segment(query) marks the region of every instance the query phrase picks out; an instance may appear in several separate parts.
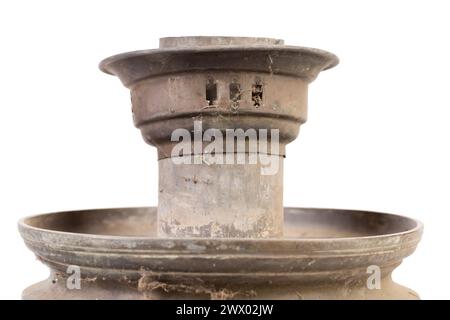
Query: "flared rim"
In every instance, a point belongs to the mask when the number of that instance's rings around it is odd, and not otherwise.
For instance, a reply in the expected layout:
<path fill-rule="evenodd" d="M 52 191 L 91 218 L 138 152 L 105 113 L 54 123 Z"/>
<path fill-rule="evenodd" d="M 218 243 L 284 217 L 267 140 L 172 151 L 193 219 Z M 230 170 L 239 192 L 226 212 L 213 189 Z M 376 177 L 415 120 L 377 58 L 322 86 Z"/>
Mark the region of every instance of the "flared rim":
<path fill-rule="evenodd" d="M 396 220 L 405 225 L 404 230 L 397 232 L 391 232 L 383 234 L 321 238 L 316 237 L 312 238 L 302 237 L 292 238 L 278 238 L 258 239 L 236 238 L 161 238 L 154 236 L 110 235 L 70 232 L 43 228 L 34 226 L 31 222 L 34 219 L 43 219 L 60 215 L 88 213 L 113 213 L 118 211 L 133 214 L 134 212 L 151 210 L 155 211 L 156 207 L 134 207 L 130 208 L 110 208 L 70 211 L 41 214 L 27 217 L 20 220 L 18 224 L 21 234 L 25 241 L 29 238 L 27 234 L 54 236 L 70 244 L 75 238 L 77 243 L 84 242 L 89 243 L 96 247 L 96 241 L 100 242 L 104 245 L 108 245 L 108 243 L 125 244 L 128 248 L 130 242 L 138 243 L 151 246 L 169 242 L 173 243 L 175 248 L 178 244 L 192 244 L 207 243 L 209 247 L 219 246 L 225 242 L 227 245 L 239 247 L 241 245 L 249 246 L 254 245 L 261 248 L 277 245 L 289 247 L 296 244 L 307 244 L 317 248 L 321 248 L 321 251 L 327 247 L 333 248 L 333 250 L 364 246 L 364 243 L 370 247 L 370 243 L 376 243 L 384 242 L 397 245 L 402 239 L 408 242 L 419 242 L 423 229 L 423 225 L 420 221 L 399 215 L 369 211 L 341 209 L 309 208 L 285 208 L 285 212 L 288 216 L 295 216 L 299 211 L 315 213 L 321 213 L 328 212 L 328 214 L 367 215 L 378 216 L 388 220 L 387 222 Z M 392 239 L 398 239 L 393 242 Z M 156 212 L 152 213 L 156 216 Z"/>

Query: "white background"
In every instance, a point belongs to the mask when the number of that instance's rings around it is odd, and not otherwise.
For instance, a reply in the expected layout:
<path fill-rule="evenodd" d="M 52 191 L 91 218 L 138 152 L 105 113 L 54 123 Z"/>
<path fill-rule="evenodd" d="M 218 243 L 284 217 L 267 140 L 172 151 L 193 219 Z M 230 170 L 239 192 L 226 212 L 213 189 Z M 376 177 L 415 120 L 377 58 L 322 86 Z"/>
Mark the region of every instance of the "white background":
<path fill-rule="evenodd" d="M 310 87 L 308 122 L 302 127 L 299 139 L 288 146 L 285 164 L 285 205 L 377 210 L 407 215 L 425 222 L 424 237 L 417 250 L 394 273 L 394 280 L 417 291 L 423 299 L 449 298 L 450 172 L 449 127 L 450 109 L 450 9 L 445 1 L 229 1 L 15 1 L 0 2 L 0 298 L 18 299 L 24 287 L 47 277 L 47 270 L 23 244 L 15 226 L 19 218 L 36 213 L 88 208 L 157 205 L 157 173 L 156 150 L 143 142 L 139 132 L 132 124 L 129 93 L 116 78 L 101 73 L 96 66 L 101 59 L 120 52 L 158 47 L 158 37 L 196 35 L 256 36 L 282 38 L 287 44 L 316 47 L 331 51 L 341 57 L 337 68 L 322 73 Z"/>

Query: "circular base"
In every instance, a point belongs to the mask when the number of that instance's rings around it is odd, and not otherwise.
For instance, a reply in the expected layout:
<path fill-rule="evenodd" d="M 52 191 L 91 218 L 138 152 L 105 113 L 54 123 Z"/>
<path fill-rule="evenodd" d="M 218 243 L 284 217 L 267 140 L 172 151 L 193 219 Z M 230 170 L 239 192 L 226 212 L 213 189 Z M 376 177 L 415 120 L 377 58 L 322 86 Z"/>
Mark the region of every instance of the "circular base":
<path fill-rule="evenodd" d="M 23 298 L 28 299 L 409 299 L 419 297 L 413 291 L 393 283 L 390 276 L 393 269 L 401 263 L 402 259 L 413 252 L 420 238 L 422 230 L 421 223 L 405 217 L 380 213 L 344 210 L 285 208 L 285 237 L 276 239 L 156 238 L 156 208 L 124 208 L 65 212 L 40 215 L 21 220 L 18 226 L 27 246 L 52 270 L 49 279 L 34 285 L 24 291 Z"/>

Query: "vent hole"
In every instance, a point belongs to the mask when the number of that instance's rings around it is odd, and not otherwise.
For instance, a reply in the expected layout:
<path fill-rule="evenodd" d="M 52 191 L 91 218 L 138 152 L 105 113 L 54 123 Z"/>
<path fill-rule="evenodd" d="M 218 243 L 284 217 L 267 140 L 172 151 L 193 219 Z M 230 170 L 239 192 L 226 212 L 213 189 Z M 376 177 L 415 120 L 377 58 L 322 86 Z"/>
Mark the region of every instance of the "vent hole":
<path fill-rule="evenodd" d="M 206 100 L 207 100 L 209 105 L 213 105 L 214 103 L 217 99 L 217 84 L 210 80 L 206 85 Z"/>
<path fill-rule="evenodd" d="M 230 96 L 230 100 L 234 101 L 232 102 L 236 102 L 240 100 L 241 100 L 241 93 L 240 84 L 236 83 L 230 83 L 229 88 Z"/>
<path fill-rule="evenodd" d="M 257 107 L 261 106 L 263 97 L 263 85 L 259 83 L 252 85 L 252 100 L 254 104 L 254 106 L 258 106 Z"/>

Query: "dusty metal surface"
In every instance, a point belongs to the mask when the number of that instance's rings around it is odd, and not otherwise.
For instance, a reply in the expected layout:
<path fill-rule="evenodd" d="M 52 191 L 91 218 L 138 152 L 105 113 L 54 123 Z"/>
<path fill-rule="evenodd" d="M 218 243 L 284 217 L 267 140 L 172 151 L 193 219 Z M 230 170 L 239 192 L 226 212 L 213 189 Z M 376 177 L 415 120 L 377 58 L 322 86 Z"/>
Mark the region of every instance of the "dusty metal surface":
<path fill-rule="evenodd" d="M 307 120 L 307 85 L 316 78 L 319 72 L 337 64 L 338 58 L 329 52 L 309 48 L 286 46 L 282 40 L 265 38 L 219 37 L 181 37 L 160 39 L 160 49 L 126 53 L 106 59 L 100 64 L 101 70 L 118 76 L 131 91 L 132 108 L 135 124 L 141 130 L 145 141 L 158 148 L 159 172 L 158 230 L 161 237 L 224 237 L 266 238 L 282 236 L 283 206 L 283 159 L 286 145 L 297 137 L 300 125 Z M 225 136 L 229 129 L 256 130 L 259 143 L 261 129 L 271 133 L 274 129 L 279 133 L 276 141 L 270 136 L 264 149 L 250 149 L 249 144 L 240 150 L 236 142 L 231 153 L 248 159 L 251 154 L 256 155 L 256 165 L 231 165 L 200 160 L 198 164 L 174 164 L 172 151 L 180 141 L 171 139 L 173 131 L 180 128 L 203 135 L 210 129 L 218 131 Z M 184 157 L 208 155 L 209 141 L 200 140 L 197 151 L 194 142 L 188 142 L 182 153 Z M 272 175 L 261 175 L 261 169 L 269 163 L 277 163 Z M 230 152 L 224 141 L 220 151 L 214 150 L 214 154 Z M 201 122 L 201 129 L 195 127 L 195 121 Z M 268 157 L 267 161 L 259 159 L 260 154 Z"/>
<path fill-rule="evenodd" d="M 227 238 L 233 237 L 242 238 L 258 238 L 281 237 L 283 228 L 282 224 L 283 218 L 282 191 L 283 159 L 280 157 L 278 173 L 273 175 L 260 175 L 261 165 L 230 165 L 226 164 L 206 165 L 194 165 L 188 164 L 174 165 L 170 159 L 159 159 L 159 201 L 158 208 L 159 230 L 161 236 Z"/>
<path fill-rule="evenodd" d="M 158 208 L 124 208 L 53 213 L 26 218 L 19 222 L 20 232 L 26 244 L 51 270 L 50 278 L 26 289 L 22 296 L 27 299 L 237 299 L 414 299 L 418 297 L 414 292 L 393 282 L 390 275 L 404 258 L 414 251 L 422 233 L 422 224 L 410 218 L 380 213 L 349 210 L 283 208 L 283 165 L 286 145 L 297 137 L 300 127 L 307 119 L 307 88 L 320 72 L 336 65 L 339 61 L 333 54 L 316 49 L 288 46 L 280 39 L 227 37 L 160 38 L 160 48 L 117 55 L 104 60 L 99 66 L 103 71 L 116 75 L 131 92 L 133 118 L 145 141 L 158 148 L 159 186 Z M 256 132 L 257 150 L 250 139 L 228 146 L 229 140 L 219 140 L 219 134 L 227 136 L 229 129 Z M 74 291 L 69 285 L 68 267 L 80 268 L 81 286 Z M 369 267 L 378 267 L 380 279 L 375 291 L 367 284 Z M 190 138 L 181 143 L 171 135 L 181 128 Z M 217 155 L 231 156 L 232 164 L 215 161 Z M 212 140 L 221 148 L 210 149 Z M 265 148 L 258 148 L 266 140 Z M 182 155 L 172 150 L 183 150 Z"/>
<path fill-rule="evenodd" d="M 162 239 L 157 237 L 156 208 L 124 208 L 53 213 L 26 218 L 19 223 L 20 232 L 27 245 L 52 271 L 49 279 L 25 290 L 23 298 L 104 299 L 109 298 L 158 299 L 191 298 L 206 299 L 258 298 L 281 299 L 363 299 L 396 298 L 407 299 L 418 298 L 414 292 L 392 282 L 390 275 L 393 269 L 401 263 L 402 259 L 413 252 L 421 236 L 422 226 L 418 221 L 404 217 L 381 213 L 345 210 L 285 208 L 285 238 L 273 239 Z M 369 290 L 366 286 L 368 265 L 377 265 L 381 267 L 382 281 L 381 290 Z M 68 290 L 66 286 L 68 265 L 80 265 L 82 278 L 80 290 Z"/>

